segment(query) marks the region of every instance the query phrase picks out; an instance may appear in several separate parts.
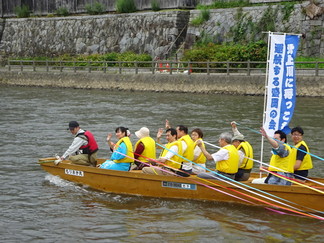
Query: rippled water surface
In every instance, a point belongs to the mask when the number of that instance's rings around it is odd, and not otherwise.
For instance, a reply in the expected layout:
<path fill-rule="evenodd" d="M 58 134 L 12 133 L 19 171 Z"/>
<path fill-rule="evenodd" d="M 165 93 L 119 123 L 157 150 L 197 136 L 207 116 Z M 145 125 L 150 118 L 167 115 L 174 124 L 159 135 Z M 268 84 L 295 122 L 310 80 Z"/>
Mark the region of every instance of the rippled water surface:
<path fill-rule="evenodd" d="M 256 153 L 255 157 L 259 160 L 261 137 L 256 133 L 262 122 L 263 97 L 214 95 L 177 94 L 88 90 L 10 87 L 0 87 L 0 129 L 2 135 L 0 157 L 1 162 L 0 179 L 1 198 L 0 203 L 1 210 L 0 231 L 1 241 L 10 242 L 140 242 L 292 242 L 323 242 L 323 222 L 313 219 L 278 213 L 265 209 L 233 204 L 201 202 L 182 200 L 151 199 L 139 197 L 123 196 L 100 192 L 65 181 L 44 172 L 37 163 L 38 158 L 62 154 L 72 141 L 72 136 L 65 130 L 70 119 L 79 121 L 81 127 L 92 131 L 96 137 L 100 147 L 99 156 L 106 158 L 110 155 L 105 143 L 105 138 L 108 132 L 113 132 L 116 126 L 128 126 L 133 133 L 142 126 L 148 126 L 154 136 L 157 129 L 163 126 L 166 118 L 174 125 L 183 124 L 190 128 L 199 127 L 203 129 L 206 141 L 216 144 L 218 134 L 224 131 L 230 131 L 229 121 L 235 120 L 241 124 L 240 130 L 254 146 Z M 305 138 L 314 154 L 320 157 L 324 156 L 323 128 L 324 100 L 320 98 L 298 98 L 294 117 L 290 126 L 301 125 L 305 131 Z M 316 168 L 310 172 L 312 176 L 323 177 L 324 168 L 323 162 L 315 158 L 314 163 Z M 269 146 L 265 144 L 264 158 L 269 158 Z M 215 149 L 211 147 L 206 147 L 212 153 Z"/>

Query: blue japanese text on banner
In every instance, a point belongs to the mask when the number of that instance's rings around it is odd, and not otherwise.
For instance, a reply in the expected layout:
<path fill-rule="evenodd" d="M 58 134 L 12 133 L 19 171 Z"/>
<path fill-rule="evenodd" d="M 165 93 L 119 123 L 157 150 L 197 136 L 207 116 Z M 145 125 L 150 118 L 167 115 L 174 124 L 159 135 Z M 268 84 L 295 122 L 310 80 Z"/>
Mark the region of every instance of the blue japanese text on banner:
<path fill-rule="evenodd" d="M 299 36 L 295 35 L 278 35 L 270 34 L 270 51 L 268 68 L 268 80 L 267 103 L 265 115 L 265 121 L 264 128 L 268 135 L 272 136 L 276 130 L 282 130 L 288 134 L 290 130 L 288 126 L 294 112 L 296 97 L 296 78 L 294 62 L 298 48 Z"/>

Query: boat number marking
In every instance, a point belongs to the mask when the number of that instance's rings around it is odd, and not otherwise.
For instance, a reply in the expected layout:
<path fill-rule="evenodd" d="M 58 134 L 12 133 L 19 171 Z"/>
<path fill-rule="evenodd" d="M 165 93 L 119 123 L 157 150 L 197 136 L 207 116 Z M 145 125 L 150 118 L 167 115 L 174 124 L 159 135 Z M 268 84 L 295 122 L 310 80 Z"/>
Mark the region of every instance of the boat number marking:
<path fill-rule="evenodd" d="M 65 174 L 70 175 L 83 177 L 84 176 L 84 172 L 82 171 L 67 169 L 65 169 Z"/>
<path fill-rule="evenodd" d="M 162 187 L 167 187 L 179 189 L 195 190 L 197 189 L 196 184 L 180 183 L 176 182 L 162 181 Z"/>

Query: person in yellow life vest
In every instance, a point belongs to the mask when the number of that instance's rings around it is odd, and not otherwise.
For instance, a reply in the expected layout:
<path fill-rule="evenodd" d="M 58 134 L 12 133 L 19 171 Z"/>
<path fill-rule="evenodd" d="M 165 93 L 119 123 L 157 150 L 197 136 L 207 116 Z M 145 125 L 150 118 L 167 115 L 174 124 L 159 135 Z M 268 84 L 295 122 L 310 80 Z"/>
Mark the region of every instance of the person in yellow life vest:
<path fill-rule="evenodd" d="M 133 170 L 140 170 L 145 167 L 148 166 L 149 160 L 149 158 L 156 159 L 156 144 L 153 138 L 150 137 L 150 132 L 148 128 L 146 127 L 142 127 L 141 129 L 135 132 L 135 134 L 139 139 L 136 143 L 134 147 L 135 150 L 134 155 L 135 160 L 134 162 L 136 166 Z"/>
<path fill-rule="evenodd" d="M 234 179 L 236 174 L 238 170 L 239 160 L 239 155 L 238 151 L 235 146 L 231 144 L 232 136 L 229 132 L 225 132 L 220 134 L 218 142 L 220 147 L 221 147 L 219 151 L 215 153 L 211 154 L 203 147 L 202 142 L 198 140 L 197 144 L 201 149 L 204 154 L 208 160 L 213 160 L 216 164 L 216 173 L 211 172 L 207 172 L 199 173 L 197 176 L 201 178 L 210 179 L 225 179 L 227 178 Z"/>
<path fill-rule="evenodd" d="M 243 135 L 244 134 L 241 134 L 237 128 L 235 121 L 231 122 L 231 123 L 233 134 L 232 143 L 237 149 L 239 153 L 240 157 L 239 167 L 238 171 L 235 176 L 235 180 L 238 181 L 246 181 L 249 179 L 251 171 L 253 167 L 253 149 L 251 145 L 248 141 L 246 141 Z"/>
<path fill-rule="evenodd" d="M 119 127 L 115 129 L 116 137 L 116 138 L 120 140 L 115 144 L 111 141 L 112 134 L 110 132 L 107 137 L 107 142 L 110 148 L 113 152 L 111 156 L 110 160 L 106 160 L 103 164 L 99 165 L 99 168 L 124 171 L 129 171 L 132 163 L 134 162 L 133 155 L 134 157 L 132 144 L 129 137 L 130 135 L 128 128 L 123 127 Z"/>
<path fill-rule="evenodd" d="M 187 176 L 192 173 L 192 162 L 194 158 L 194 142 L 188 134 L 188 129 L 186 126 L 182 125 L 178 125 L 176 128 L 178 141 L 181 143 L 182 149 L 182 159 L 181 164 L 182 162 L 181 170 L 184 171 L 183 175 L 181 176 Z"/>
<path fill-rule="evenodd" d="M 204 172 L 206 172 L 206 157 L 202 152 L 199 146 L 197 146 L 197 140 L 198 140 L 202 141 L 202 146 L 205 147 L 205 145 L 203 141 L 202 139 L 203 137 L 203 133 L 201 129 L 197 128 L 195 129 L 193 129 L 191 133 L 191 137 L 194 142 L 194 155 L 192 167 L 192 173 L 194 174 L 198 174 Z"/>
<path fill-rule="evenodd" d="M 296 179 L 303 180 L 303 182 L 308 175 L 308 170 L 313 168 L 312 160 L 310 155 L 309 153 L 309 149 L 307 145 L 303 139 L 304 132 L 302 128 L 298 126 L 292 129 L 291 132 L 292 141 L 294 142 L 294 147 L 292 147 L 292 156 L 295 160 L 294 171 L 294 175 Z"/>
<path fill-rule="evenodd" d="M 142 173 L 148 174 L 163 175 L 173 176 L 178 174 L 181 167 L 181 161 L 182 159 L 178 156 L 176 155 L 181 154 L 182 154 L 182 148 L 181 144 L 177 139 L 177 133 L 175 129 L 171 128 L 170 128 L 166 130 L 166 138 L 168 142 L 165 146 L 165 150 L 164 148 L 159 158 L 155 160 L 152 160 L 152 164 L 154 164 L 154 162 L 159 162 L 164 164 L 166 166 L 158 165 L 160 166 L 155 166 L 145 167 L 142 169 Z M 158 136 L 157 134 L 158 144 L 163 132 L 163 129 L 159 129 Z"/>
<path fill-rule="evenodd" d="M 295 162 L 292 157 L 291 148 L 287 143 L 287 139 L 286 135 L 283 131 L 279 130 L 275 131 L 273 138 L 269 137 L 263 127 L 261 127 L 260 131 L 262 135 L 266 138 L 272 147 L 272 156 L 270 160 L 270 165 L 268 170 L 276 173 L 286 178 L 281 178 L 277 176 L 273 175 L 269 173 L 265 181 L 266 184 L 281 185 L 291 185 L 289 179 L 293 178 L 294 166 Z"/>

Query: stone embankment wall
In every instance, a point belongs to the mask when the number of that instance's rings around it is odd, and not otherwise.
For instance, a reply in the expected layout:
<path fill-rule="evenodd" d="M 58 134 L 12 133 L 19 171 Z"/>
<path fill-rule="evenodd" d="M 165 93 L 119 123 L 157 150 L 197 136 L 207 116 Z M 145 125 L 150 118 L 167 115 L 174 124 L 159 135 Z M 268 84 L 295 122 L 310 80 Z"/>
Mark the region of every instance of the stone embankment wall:
<path fill-rule="evenodd" d="M 32 86 L 43 87 L 75 88 L 86 89 L 124 90 L 139 91 L 164 92 L 178 92 L 197 93 L 220 94 L 255 95 L 264 95 L 265 76 L 235 76 L 217 75 L 195 74 L 188 75 L 186 74 L 127 74 L 119 75 L 121 74 L 88 73 L 69 73 L 25 72 L 14 72 L 2 71 L 0 78 L 0 85 Z M 323 77 L 304 76 L 297 78 L 297 96 L 324 97 L 324 82 Z"/>
<path fill-rule="evenodd" d="M 302 4 L 296 4 L 290 13 L 289 18 L 285 17 L 287 9 L 283 6 L 272 5 L 273 13 L 272 17 L 275 19 L 275 28 L 277 32 L 300 34 L 304 35 L 300 40 L 299 52 L 298 55 L 309 56 L 324 56 L 324 13 L 317 17 L 311 18 L 305 15 L 305 9 L 309 6 L 309 2 L 305 2 Z M 248 27 L 246 31 L 244 28 L 251 22 L 257 25 L 264 21 L 263 17 L 265 13 L 269 11 L 269 6 L 265 6 L 251 7 L 245 7 L 240 14 L 241 18 L 238 15 L 238 9 L 218 9 L 210 10 L 210 18 L 208 21 L 197 27 L 191 25 L 188 29 L 186 37 L 186 47 L 189 48 L 195 43 L 196 39 L 203 34 L 213 36 L 216 41 L 220 43 L 225 42 L 231 42 L 233 39 L 233 34 L 230 29 L 239 25 L 241 26 L 236 31 L 247 32 L 252 31 Z M 200 12 L 199 10 L 192 10 L 190 16 L 190 21 L 191 21 L 199 16 Z M 263 29 L 260 33 L 255 33 L 266 40 L 266 36 L 262 31 L 268 31 L 267 29 Z M 324 10 L 324 1 L 321 5 Z M 251 35 L 253 33 L 247 33 Z"/>
<path fill-rule="evenodd" d="M 0 56 L 52 56 L 66 54 L 90 54 L 99 53 L 133 51 L 139 53 L 147 52 L 154 57 L 166 58 L 171 56 L 175 51 L 184 46 L 190 48 L 200 36 L 204 33 L 214 37 L 220 42 L 232 41 L 230 30 L 242 22 L 237 16 L 239 8 L 210 10 L 210 20 L 198 27 L 191 26 L 190 22 L 200 14 L 200 10 L 184 11 L 169 11 L 123 14 L 112 14 L 96 16 L 85 16 L 45 18 L 11 19 L 0 19 Z M 305 7 L 309 5 L 309 0 L 300 4 L 296 4 L 288 19 L 284 19 L 284 11 L 279 11 L 276 17 L 276 31 L 305 34 L 306 38 L 301 40 L 299 55 L 324 56 L 324 14 L 312 18 L 305 16 Z M 242 8 L 242 13 L 245 17 L 245 21 L 258 22 L 263 14 L 268 10 L 267 6 Z M 320 5 L 324 7 L 324 2 Z"/>
<path fill-rule="evenodd" d="M 127 14 L 92 16 L 85 16 L 58 18 L 39 18 L 17 19 L 7 19 L 2 26 L 4 27 L 1 42 L 0 49 L 5 55 L 14 56 L 53 56 L 67 54 L 77 55 L 78 54 L 92 54 L 101 53 L 133 51 L 137 53 L 148 53 L 154 56 L 164 55 L 174 50 L 179 43 L 184 42 L 186 30 L 182 30 L 187 27 L 190 13 L 185 11 L 170 11 L 166 12 L 154 12 Z"/>

